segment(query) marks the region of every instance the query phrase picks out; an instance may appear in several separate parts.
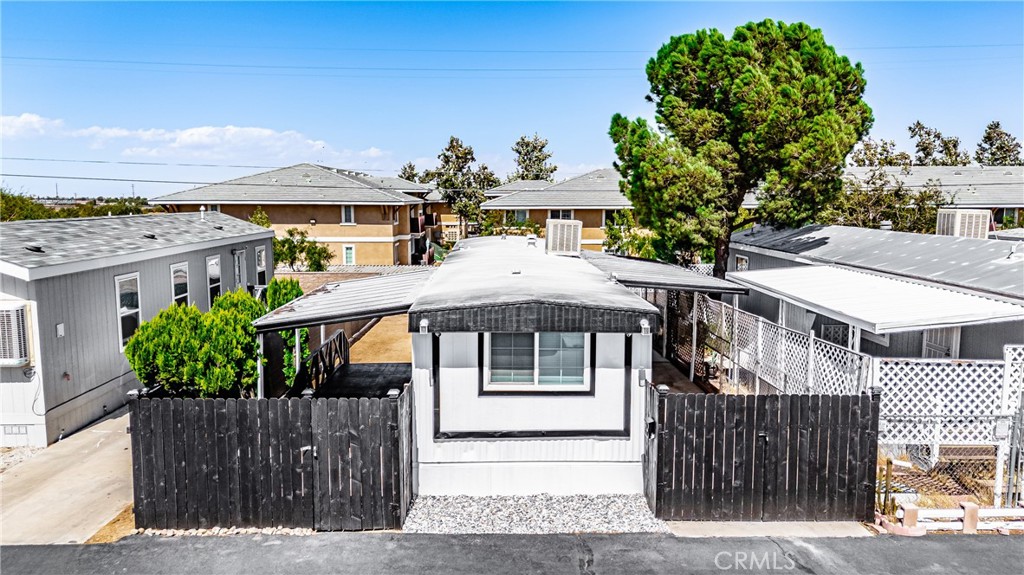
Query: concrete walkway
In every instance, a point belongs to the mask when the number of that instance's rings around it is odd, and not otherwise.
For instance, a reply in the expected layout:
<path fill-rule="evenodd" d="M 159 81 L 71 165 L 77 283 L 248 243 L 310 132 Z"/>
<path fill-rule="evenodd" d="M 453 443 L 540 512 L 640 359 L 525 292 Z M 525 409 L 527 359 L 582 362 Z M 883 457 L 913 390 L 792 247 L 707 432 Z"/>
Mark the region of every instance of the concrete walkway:
<path fill-rule="evenodd" d="M 858 522 L 702 522 L 698 521 L 678 522 L 667 522 L 670 531 L 678 537 L 697 538 L 750 537 L 816 538 L 845 537 L 872 537 L 876 533 Z"/>
<path fill-rule="evenodd" d="M 128 417 L 126 410 L 68 437 L 0 475 L 0 545 L 83 543 L 132 502 L 130 436 L 126 433 Z"/>

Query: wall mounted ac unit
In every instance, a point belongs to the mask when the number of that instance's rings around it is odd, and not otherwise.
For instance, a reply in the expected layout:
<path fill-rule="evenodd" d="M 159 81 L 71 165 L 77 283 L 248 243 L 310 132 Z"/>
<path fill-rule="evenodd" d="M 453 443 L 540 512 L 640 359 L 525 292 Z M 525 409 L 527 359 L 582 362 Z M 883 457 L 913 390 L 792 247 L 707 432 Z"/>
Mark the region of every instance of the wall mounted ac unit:
<path fill-rule="evenodd" d="M 29 315 L 27 302 L 0 302 L 0 367 L 21 367 L 30 364 L 30 356 L 31 344 L 29 336 L 28 321 Z"/>
<path fill-rule="evenodd" d="M 937 219 L 936 234 L 940 235 L 986 239 L 989 233 L 991 218 L 991 212 L 987 210 L 963 209 L 955 209 L 943 208 L 938 211 Z"/>
<path fill-rule="evenodd" d="M 563 220 L 547 219 L 546 224 L 546 253 L 560 255 L 580 255 L 581 243 L 582 222 L 578 220 Z"/>

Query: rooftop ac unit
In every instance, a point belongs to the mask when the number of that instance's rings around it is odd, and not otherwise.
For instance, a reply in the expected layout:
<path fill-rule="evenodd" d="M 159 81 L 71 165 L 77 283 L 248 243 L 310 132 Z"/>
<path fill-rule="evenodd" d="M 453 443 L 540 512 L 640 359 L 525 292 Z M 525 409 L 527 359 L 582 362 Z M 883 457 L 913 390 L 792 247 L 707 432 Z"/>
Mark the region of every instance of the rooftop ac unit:
<path fill-rule="evenodd" d="M 30 345 L 27 320 L 28 315 L 27 302 L 0 302 L 0 367 L 21 367 L 30 364 Z"/>
<path fill-rule="evenodd" d="M 580 255 L 581 243 L 582 222 L 577 220 L 563 220 L 547 219 L 546 224 L 546 253 L 560 255 Z"/>
<path fill-rule="evenodd" d="M 940 235 L 986 239 L 989 232 L 991 217 L 991 212 L 987 210 L 953 209 L 939 209 L 937 219 L 936 234 Z"/>

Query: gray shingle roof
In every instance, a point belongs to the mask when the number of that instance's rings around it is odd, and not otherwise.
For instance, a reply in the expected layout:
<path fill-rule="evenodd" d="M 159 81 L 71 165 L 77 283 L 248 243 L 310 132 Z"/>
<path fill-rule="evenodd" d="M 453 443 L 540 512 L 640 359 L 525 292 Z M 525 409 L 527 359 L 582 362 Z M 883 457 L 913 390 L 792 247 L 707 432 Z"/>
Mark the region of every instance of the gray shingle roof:
<path fill-rule="evenodd" d="M 541 190 L 522 190 L 482 203 L 481 208 L 496 210 L 543 208 L 566 209 L 616 209 L 631 208 L 630 201 L 620 192 L 619 183 L 621 177 L 616 170 L 609 168 L 593 171 L 549 186 Z"/>
<path fill-rule="evenodd" d="M 167 195 L 149 200 L 151 204 L 339 204 L 388 205 L 419 204 L 421 200 L 404 192 L 427 192 L 428 188 L 420 184 L 389 176 L 371 176 L 363 173 L 305 163 Z"/>
<path fill-rule="evenodd" d="M 238 241 L 273 237 L 273 231 L 221 213 L 207 212 L 204 220 L 200 213 L 166 214 L 42 220 L 25 220 L 0 224 L 0 263 L 28 270 L 91 261 L 120 256 L 135 256 L 143 260 L 150 254 L 171 249 L 186 251 L 190 245 L 211 242 L 230 243 L 233 239 Z M 29 246 L 37 246 L 43 252 L 29 251 Z"/>
<path fill-rule="evenodd" d="M 909 233 L 852 227 L 813 225 L 794 230 L 778 230 L 760 226 L 732 234 L 732 246 L 739 249 L 748 246 L 797 255 L 816 262 L 837 264 L 946 285 L 1016 300 L 1024 300 L 1024 252 L 1008 259 L 1012 245 L 1004 241 Z"/>
<path fill-rule="evenodd" d="M 485 196 L 490 197 L 498 197 L 506 195 L 510 193 L 525 190 L 539 190 L 553 185 L 553 182 L 545 180 L 517 180 L 490 189 L 485 191 Z"/>

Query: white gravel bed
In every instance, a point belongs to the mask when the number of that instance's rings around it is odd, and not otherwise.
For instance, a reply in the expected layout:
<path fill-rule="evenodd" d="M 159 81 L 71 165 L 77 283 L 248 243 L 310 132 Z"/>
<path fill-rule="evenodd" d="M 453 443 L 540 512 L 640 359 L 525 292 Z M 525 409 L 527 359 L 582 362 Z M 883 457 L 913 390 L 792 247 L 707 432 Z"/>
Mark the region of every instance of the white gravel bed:
<path fill-rule="evenodd" d="M 31 458 L 36 454 L 42 451 L 43 448 L 31 447 L 6 447 L 0 449 L 0 473 L 3 473 L 16 465 Z"/>
<path fill-rule="evenodd" d="M 170 537 L 199 536 L 199 537 L 249 535 L 276 535 L 307 536 L 315 534 L 314 529 L 304 528 L 290 528 L 279 526 L 275 528 L 247 528 L 231 527 L 227 528 L 217 527 L 206 529 L 190 529 L 186 530 L 178 529 L 135 529 L 133 533 L 149 536 Z"/>
<path fill-rule="evenodd" d="M 481 497 L 459 496 L 421 496 L 416 499 L 403 526 L 404 532 L 450 534 L 481 534 L 486 533 L 509 534 L 602 533 L 670 533 L 667 524 L 654 517 L 642 495 L 589 495 L 557 496 L 544 494 L 528 496 L 495 496 Z"/>

